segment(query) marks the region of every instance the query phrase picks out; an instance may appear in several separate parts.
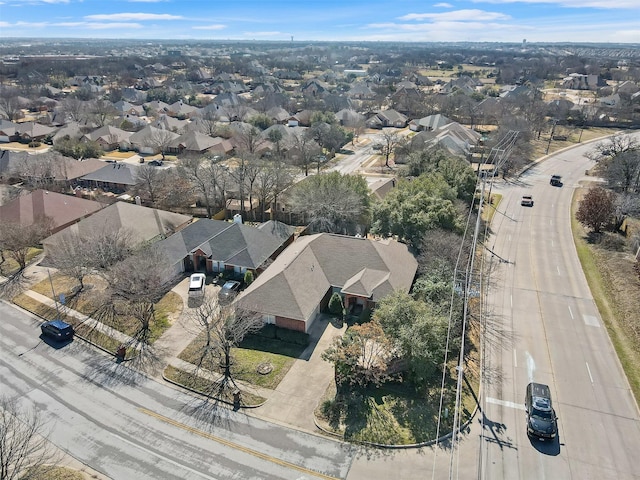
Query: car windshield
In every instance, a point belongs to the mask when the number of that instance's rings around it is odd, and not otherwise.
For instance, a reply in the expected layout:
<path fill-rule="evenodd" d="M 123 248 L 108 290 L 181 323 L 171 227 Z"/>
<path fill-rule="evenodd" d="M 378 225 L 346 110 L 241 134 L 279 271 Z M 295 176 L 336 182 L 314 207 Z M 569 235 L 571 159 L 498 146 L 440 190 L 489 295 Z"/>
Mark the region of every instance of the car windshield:
<path fill-rule="evenodd" d="M 532 411 L 531 416 L 538 419 L 545 420 L 550 420 L 554 417 L 553 416 L 551 411 L 547 411 L 539 410 L 534 408 Z"/>

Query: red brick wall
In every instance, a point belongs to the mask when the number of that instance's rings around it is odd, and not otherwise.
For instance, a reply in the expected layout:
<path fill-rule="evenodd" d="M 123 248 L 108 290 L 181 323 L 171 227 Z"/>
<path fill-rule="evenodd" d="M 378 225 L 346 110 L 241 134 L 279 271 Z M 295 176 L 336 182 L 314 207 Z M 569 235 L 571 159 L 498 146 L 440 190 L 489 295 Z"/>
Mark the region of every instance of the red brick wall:
<path fill-rule="evenodd" d="M 284 317 L 276 316 L 275 320 L 275 324 L 279 327 L 286 328 L 292 330 L 298 331 L 305 332 L 305 328 L 306 326 L 305 322 L 298 320 L 288 318 Z"/>

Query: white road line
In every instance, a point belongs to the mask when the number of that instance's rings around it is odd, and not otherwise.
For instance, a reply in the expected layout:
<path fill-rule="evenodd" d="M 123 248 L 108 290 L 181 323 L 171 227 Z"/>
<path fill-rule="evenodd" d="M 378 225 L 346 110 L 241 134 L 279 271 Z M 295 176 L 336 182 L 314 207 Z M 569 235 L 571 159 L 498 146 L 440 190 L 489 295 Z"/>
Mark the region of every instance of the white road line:
<path fill-rule="evenodd" d="M 551 242 L 551 246 L 554 247 L 554 243 L 552 239 Z"/>
<path fill-rule="evenodd" d="M 586 366 L 591 382 L 591 383 L 595 383 L 594 382 L 588 363 L 585 362 Z"/>
<path fill-rule="evenodd" d="M 525 409 L 523 404 L 503 400 L 490 397 L 486 397 L 486 402 L 489 403 L 520 410 L 524 410 Z"/>
<path fill-rule="evenodd" d="M 513 307 L 513 299 L 511 294 L 510 296 L 510 303 L 512 309 Z"/>
<path fill-rule="evenodd" d="M 514 367 L 517 368 L 517 358 L 516 349 L 513 350 L 514 362 Z"/>
<path fill-rule="evenodd" d="M 569 312 L 572 319 L 574 319 L 574 315 L 573 314 L 570 306 L 568 306 Z"/>
<path fill-rule="evenodd" d="M 558 275 L 560 275 L 560 271 L 559 266 L 556 266 Z"/>

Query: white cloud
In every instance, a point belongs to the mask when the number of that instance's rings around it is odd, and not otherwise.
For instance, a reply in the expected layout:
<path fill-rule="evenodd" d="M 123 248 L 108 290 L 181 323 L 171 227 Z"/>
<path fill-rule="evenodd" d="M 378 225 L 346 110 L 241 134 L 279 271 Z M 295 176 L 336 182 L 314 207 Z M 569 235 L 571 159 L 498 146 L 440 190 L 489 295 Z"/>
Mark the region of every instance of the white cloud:
<path fill-rule="evenodd" d="M 627 8 L 638 9 L 640 6 L 638 0 L 470 0 L 474 3 L 505 4 L 521 3 L 530 4 L 552 4 L 559 7 L 580 8 L 594 8 L 617 9 L 623 9 Z"/>
<path fill-rule="evenodd" d="M 490 12 L 474 9 L 464 9 L 449 12 L 439 13 L 412 13 L 399 17 L 400 20 L 423 20 L 446 21 L 462 21 L 505 20 L 509 20 L 511 17 L 505 14 L 497 12 Z"/>
<path fill-rule="evenodd" d="M 119 13 L 115 14 L 97 14 L 84 16 L 88 20 L 126 21 L 131 20 L 135 21 L 154 20 L 176 20 L 183 19 L 183 17 L 178 15 L 145 13 Z"/>
<path fill-rule="evenodd" d="M 85 25 L 85 28 L 92 30 L 111 30 L 115 31 L 119 29 L 129 30 L 134 29 L 140 29 L 145 27 L 141 24 L 137 23 L 106 23 L 90 22 Z"/>
<path fill-rule="evenodd" d="M 226 25 L 218 24 L 212 24 L 214 25 L 196 26 L 192 27 L 192 29 L 197 30 L 221 30 L 226 28 Z"/>
<path fill-rule="evenodd" d="M 439 8 L 453 8 L 453 5 L 452 5 L 448 3 L 438 3 L 433 5 L 433 6 Z"/>

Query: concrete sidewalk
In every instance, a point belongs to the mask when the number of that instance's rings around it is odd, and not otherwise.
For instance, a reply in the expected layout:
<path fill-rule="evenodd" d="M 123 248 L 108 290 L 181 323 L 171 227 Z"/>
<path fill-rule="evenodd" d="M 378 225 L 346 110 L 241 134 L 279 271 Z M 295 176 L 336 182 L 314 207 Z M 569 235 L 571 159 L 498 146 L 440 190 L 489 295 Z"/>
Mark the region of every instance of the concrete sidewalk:
<path fill-rule="evenodd" d="M 334 338 L 343 334 L 346 329 L 346 324 L 338 324 L 329 316 L 321 315 L 314 323 L 310 331 L 310 344 L 292 366 L 275 390 L 263 388 L 238 382 L 244 390 L 268 399 L 263 406 L 244 411 L 248 414 L 310 432 L 317 432 L 313 414 L 318 402 L 334 377 L 333 365 L 321 359 L 321 354 L 332 342 Z M 183 309 L 173 320 L 172 324 L 154 344 L 151 348 L 158 361 L 158 368 L 149 374 L 158 381 L 164 381 L 162 374 L 165 367 L 169 365 L 188 371 L 193 371 L 195 366 L 178 358 L 179 354 L 195 339 L 202 330 L 190 312 L 188 289 L 189 278 L 186 277 L 173 287 L 172 291 L 179 295 L 183 302 Z M 32 263 L 25 274 L 29 286 L 46 279 L 50 269 Z M 131 344 L 130 337 L 94 319 L 91 324 L 97 329 L 124 344 Z M 28 289 L 24 293 L 39 302 L 54 308 L 56 304 L 52 298 Z M 88 321 L 87 316 L 68 307 L 59 305 L 65 313 L 82 321 Z M 218 287 L 208 283 L 206 287 L 211 295 L 216 295 Z"/>
<path fill-rule="evenodd" d="M 268 400 L 263 406 L 248 413 L 262 418 L 310 432 L 318 432 L 314 419 L 314 411 L 320 399 L 334 377 L 333 365 L 321 359 L 322 352 L 327 349 L 335 337 L 342 335 L 346 329 L 346 324 L 335 325 L 328 316 L 323 315 L 315 320 L 310 332 L 310 344 L 279 384 Z"/>

